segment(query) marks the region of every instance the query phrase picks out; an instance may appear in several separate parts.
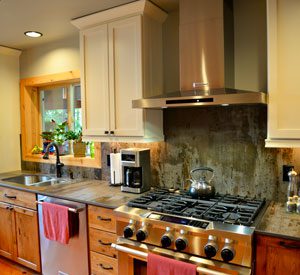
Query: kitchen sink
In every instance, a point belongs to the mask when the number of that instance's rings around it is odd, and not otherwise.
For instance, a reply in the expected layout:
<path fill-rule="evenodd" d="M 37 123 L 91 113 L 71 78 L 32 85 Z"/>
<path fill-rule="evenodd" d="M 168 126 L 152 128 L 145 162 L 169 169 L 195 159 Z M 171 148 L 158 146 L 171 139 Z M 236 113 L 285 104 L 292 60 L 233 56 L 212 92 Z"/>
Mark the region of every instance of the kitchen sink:
<path fill-rule="evenodd" d="M 45 175 L 18 175 L 20 176 L 16 176 L 2 179 L 2 181 L 12 182 L 29 186 L 45 186 L 57 184 L 68 183 L 69 181 L 65 179 L 60 179 L 53 177 Z"/>

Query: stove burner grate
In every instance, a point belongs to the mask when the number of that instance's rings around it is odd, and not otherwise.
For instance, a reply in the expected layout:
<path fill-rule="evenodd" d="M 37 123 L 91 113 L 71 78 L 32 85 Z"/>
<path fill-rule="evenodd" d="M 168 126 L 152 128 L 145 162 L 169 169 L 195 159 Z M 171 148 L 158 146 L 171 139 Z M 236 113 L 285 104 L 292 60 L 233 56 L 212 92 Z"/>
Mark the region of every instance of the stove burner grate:
<path fill-rule="evenodd" d="M 144 209 L 148 209 L 153 211 L 175 215 L 182 217 L 190 217 L 212 221 L 217 221 L 225 223 L 249 226 L 253 224 L 255 218 L 265 202 L 265 200 L 259 200 L 255 198 L 251 198 L 239 196 L 227 195 L 223 195 L 217 194 L 214 198 L 198 199 L 194 199 L 189 196 L 187 192 L 181 191 L 176 193 L 163 189 L 151 191 L 150 192 L 128 202 L 128 206 Z"/>

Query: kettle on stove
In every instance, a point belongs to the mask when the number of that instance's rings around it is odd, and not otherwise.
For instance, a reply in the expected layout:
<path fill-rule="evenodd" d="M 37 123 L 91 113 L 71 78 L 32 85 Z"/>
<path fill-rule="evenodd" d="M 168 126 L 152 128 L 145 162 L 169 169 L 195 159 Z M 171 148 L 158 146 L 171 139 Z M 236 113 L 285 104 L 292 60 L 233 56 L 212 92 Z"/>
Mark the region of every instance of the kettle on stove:
<path fill-rule="evenodd" d="M 190 171 L 190 175 L 191 179 L 187 179 L 186 182 L 190 182 L 189 190 L 188 191 L 190 195 L 194 198 L 205 197 L 213 197 L 215 193 L 215 188 L 211 184 L 211 182 L 214 176 L 214 171 L 212 168 L 206 167 L 200 167 L 194 169 Z M 210 172 L 212 175 L 207 181 L 206 176 L 206 172 Z"/>

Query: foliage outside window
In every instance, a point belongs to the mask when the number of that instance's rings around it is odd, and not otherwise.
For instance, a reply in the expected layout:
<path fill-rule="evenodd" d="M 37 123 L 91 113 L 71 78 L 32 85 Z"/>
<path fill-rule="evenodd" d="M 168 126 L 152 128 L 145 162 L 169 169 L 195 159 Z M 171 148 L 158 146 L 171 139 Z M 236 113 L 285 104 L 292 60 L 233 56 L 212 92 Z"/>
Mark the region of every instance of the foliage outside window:
<path fill-rule="evenodd" d="M 42 117 L 42 131 L 45 132 L 54 131 L 57 126 L 67 121 L 67 123 L 71 130 L 80 131 L 82 127 L 81 98 L 80 83 L 63 86 L 55 87 L 48 87 L 40 89 L 40 109 Z"/>

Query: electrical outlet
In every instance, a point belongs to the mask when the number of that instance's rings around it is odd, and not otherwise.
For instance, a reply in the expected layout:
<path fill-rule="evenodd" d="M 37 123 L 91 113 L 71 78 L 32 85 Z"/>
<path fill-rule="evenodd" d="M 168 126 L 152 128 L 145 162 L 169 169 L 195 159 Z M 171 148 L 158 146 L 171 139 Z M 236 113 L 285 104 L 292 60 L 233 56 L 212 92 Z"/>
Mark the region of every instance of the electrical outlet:
<path fill-rule="evenodd" d="M 282 180 L 285 181 L 289 181 L 289 179 L 288 172 L 295 167 L 292 165 L 283 165 L 282 167 L 283 175 Z"/>
<path fill-rule="evenodd" d="M 110 167 L 110 154 L 108 154 L 107 157 L 107 166 Z"/>

